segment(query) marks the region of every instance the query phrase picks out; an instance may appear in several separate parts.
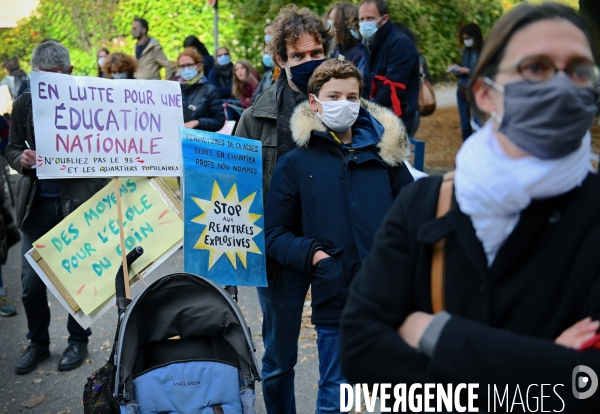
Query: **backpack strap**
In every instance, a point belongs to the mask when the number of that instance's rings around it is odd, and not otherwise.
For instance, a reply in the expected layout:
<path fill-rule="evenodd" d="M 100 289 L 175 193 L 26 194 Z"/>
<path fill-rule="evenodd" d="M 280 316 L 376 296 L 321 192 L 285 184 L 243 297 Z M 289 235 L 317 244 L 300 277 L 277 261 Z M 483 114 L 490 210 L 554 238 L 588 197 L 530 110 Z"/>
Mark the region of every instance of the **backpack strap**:
<path fill-rule="evenodd" d="M 445 298 L 444 294 L 445 286 L 445 254 L 446 238 L 443 238 L 435 244 L 433 248 L 431 274 L 431 292 L 433 313 L 435 314 L 445 310 Z M 437 219 L 443 216 L 450 210 L 452 203 L 454 176 L 454 171 L 451 171 L 444 175 L 442 183 L 440 188 L 436 215 Z"/>

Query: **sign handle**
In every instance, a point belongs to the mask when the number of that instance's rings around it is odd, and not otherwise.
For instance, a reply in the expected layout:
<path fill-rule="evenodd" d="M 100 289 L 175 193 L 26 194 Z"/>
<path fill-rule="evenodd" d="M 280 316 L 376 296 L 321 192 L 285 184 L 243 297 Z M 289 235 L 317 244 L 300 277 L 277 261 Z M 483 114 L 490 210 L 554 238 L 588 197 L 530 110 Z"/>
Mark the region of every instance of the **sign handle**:
<path fill-rule="evenodd" d="M 126 298 L 129 299 L 131 298 L 129 280 L 127 261 L 126 257 L 127 253 L 125 247 L 124 236 L 123 219 L 122 206 L 120 194 L 120 190 L 119 177 L 116 176 L 114 179 L 115 187 L 115 192 L 117 204 L 117 209 L 119 226 L 120 246 L 122 254 L 122 262 L 124 279 L 125 291 Z"/>

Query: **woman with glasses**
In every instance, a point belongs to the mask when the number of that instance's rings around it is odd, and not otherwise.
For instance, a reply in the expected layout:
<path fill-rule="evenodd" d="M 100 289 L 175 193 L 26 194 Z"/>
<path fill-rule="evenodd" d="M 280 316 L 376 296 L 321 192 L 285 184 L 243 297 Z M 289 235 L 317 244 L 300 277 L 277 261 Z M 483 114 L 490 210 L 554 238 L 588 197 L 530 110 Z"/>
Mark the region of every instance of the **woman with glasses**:
<path fill-rule="evenodd" d="M 223 126 L 225 122 L 225 116 L 221 103 L 221 99 L 214 85 L 208 83 L 202 72 L 203 68 L 203 64 L 202 57 L 195 48 L 189 47 L 184 50 L 179 56 L 177 61 L 179 73 L 179 80 L 182 92 L 182 105 L 184 117 L 184 127 L 213 132 L 219 131 Z"/>
<path fill-rule="evenodd" d="M 456 158 L 455 178 L 430 177 L 416 182 L 398 195 L 353 286 L 341 321 L 342 365 L 346 376 L 351 383 L 436 384 L 448 391 L 448 384 L 478 384 L 476 405 L 486 412 L 507 411 L 507 405 L 518 403 L 516 410 L 543 405 L 542 411 L 578 413 L 596 412 L 600 406 L 600 392 L 594 392 L 600 372 L 600 348 L 597 334 L 600 314 L 600 177 L 590 171 L 591 141 L 589 130 L 597 113 L 595 85 L 598 74 L 592 55 L 590 34 L 581 18 L 571 9 L 553 2 L 535 6 L 526 3 L 511 10 L 495 25 L 484 46 L 469 85 L 471 101 L 489 119 L 483 128 L 466 140 Z M 456 390 L 460 397 L 466 397 L 467 391 Z M 435 407 L 444 400 L 427 402 Z"/>

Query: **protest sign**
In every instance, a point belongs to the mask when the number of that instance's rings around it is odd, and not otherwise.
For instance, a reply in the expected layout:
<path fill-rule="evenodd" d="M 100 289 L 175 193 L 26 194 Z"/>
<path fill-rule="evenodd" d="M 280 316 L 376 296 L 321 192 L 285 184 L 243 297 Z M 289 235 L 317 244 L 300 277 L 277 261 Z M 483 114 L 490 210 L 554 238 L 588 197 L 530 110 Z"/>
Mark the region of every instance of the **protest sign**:
<path fill-rule="evenodd" d="M 74 312 L 80 309 L 86 314 L 90 314 L 99 308 L 115 294 L 115 276 L 121 263 L 120 228 L 117 217 L 116 194 L 114 184 L 110 183 L 32 245 L 44 262 L 40 266 L 48 276 Z M 123 224 L 126 251 L 130 251 L 136 246 L 142 246 L 145 252 L 131 267 L 130 277 L 141 272 L 175 245 L 181 242 L 182 236 L 181 205 L 160 180 L 139 177 L 137 178 L 122 178 L 120 188 L 121 203 L 124 217 Z"/>
<path fill-rule="evenodd" d="M 175 82 L 152 80 L 120 80 L 73 76 L 48 72 L 33 71 L 31 75 L 31 92 L 36 140 L 37 178 L 59 178 L 131 176 L 180 176 L 180 148 L 178 128 L 183 125 L 183 117 L 180 86 Z"/>
<path fill-rule="evenodd" d="M 207 132 L 181 128 L 182 150 L 184 173 L 183 177 L 184 233 L 184 270 L 207 278 L 221 285 L 252 286 L 267 286 L 265 253 L 262 183 L 262 151 L 260 141 Z"/>

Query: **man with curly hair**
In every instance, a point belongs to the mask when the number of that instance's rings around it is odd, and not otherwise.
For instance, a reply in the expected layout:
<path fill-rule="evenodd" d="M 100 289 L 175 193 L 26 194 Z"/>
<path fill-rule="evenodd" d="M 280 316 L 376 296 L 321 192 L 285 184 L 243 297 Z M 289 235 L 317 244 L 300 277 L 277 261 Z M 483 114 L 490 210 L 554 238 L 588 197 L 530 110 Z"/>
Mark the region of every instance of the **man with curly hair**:
<path fill-rule="evenodd" d="M 295 107 L 305 101 L 309 79 L 313 72 L 331 52 L 334 36 L 324 21 L 307 8 L 299 8 L 293 4 L 282 8 L 273 25 L 274 35 L 267 45 L 275 63 L 283 70 L 276 83 L 259 95 L 254 104 L 243 112 L 234 135 L 262 141 L 263 163 L 263 193 L 266 200 L 270 182 L 277 160 L 296 147 L 290 127 L 290 120 Z M 307 290 L 306 275 L 285 272 L 269 259 L 267 269 L 268 287 L 258 288 L 258 295 L 263 314 L 262 332 L 265 349 L 263 360 L 263 391 L 267 413 L 272 414 L 296 413 L 294 393 L 294 367 L 297 361 L 298 341 L 301 326 L 302 312 Z"/>

